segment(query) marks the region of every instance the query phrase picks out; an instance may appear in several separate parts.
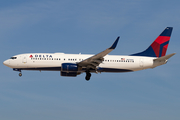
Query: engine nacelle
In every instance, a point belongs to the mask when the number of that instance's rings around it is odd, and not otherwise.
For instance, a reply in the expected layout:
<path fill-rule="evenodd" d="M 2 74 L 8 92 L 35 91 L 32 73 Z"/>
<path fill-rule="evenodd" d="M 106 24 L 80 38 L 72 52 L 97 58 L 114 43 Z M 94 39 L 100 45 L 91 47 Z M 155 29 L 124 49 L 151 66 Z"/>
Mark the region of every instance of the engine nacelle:
<path fill-rule="evenodd" d="M 78 70 L 78 65 L 73 63 L 62 63 L 61 68 L 61 72 L 77 72 Z"/>

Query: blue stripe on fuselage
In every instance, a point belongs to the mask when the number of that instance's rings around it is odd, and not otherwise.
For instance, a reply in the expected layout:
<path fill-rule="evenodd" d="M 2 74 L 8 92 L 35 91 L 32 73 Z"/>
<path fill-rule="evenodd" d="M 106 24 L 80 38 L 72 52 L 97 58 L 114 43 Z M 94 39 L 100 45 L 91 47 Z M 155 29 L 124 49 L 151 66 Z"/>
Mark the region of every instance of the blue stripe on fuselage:
<path fill-rule="evenodd" d="M 18 68 L 18 70 L 35 70 L 50 71 L 61 71 L 61 67 L 43 67 L 41 68 Z M 99 67 L 97 70 L 99 72 L 132 72 L 132 70 L 125 69 L 121 69 L 109 68 L 105 68 Z M 94 69 L 90 69 L 90 72 L 95 72 L 97 71 Z M 78 71 L 81 72 L 85 72 L 86 70 L 84 67 L 82 71 Z M 16 69 L 15 67 L 14 69 Z"/>

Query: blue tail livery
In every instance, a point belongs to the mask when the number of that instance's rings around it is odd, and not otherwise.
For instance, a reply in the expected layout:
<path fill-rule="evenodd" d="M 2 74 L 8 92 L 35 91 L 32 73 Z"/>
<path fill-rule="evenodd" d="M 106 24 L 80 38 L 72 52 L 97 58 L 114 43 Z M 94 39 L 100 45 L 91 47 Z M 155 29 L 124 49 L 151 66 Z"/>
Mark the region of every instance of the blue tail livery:
<path fill-rule="evenodd" d="M 130 55 L 131 56 L 140 56 L 155 57 L 161 57 L 166 55 L 166 53 L 168 46 L 171 35 L 173 28 L 174 27 L 167 27 L 155 40 L 145 51 L 138 53 Z"/>

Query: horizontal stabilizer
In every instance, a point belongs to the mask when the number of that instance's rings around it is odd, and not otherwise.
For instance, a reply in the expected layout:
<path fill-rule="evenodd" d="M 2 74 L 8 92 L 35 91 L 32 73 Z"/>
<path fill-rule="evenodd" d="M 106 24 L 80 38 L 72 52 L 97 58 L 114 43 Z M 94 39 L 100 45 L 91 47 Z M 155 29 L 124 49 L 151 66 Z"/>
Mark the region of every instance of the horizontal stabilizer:
<path fill-rule="evenodd" d="M 161 57 L 154 59 L 154 61 L 165 61 L 172 57 L 172 56 L 176 54 L 177 53 L 174 53 Z"/>

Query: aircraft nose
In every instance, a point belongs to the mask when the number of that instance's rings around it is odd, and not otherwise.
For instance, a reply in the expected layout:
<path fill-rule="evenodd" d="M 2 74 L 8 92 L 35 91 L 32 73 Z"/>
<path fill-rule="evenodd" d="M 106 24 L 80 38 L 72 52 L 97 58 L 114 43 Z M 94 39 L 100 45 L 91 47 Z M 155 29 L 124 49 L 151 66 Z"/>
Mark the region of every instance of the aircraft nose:
<path fill-rule="evenodd" d="M 9 60 L 7 60 L 2 63 L 6 66 L 10 65 L 9 64 Z"/>

